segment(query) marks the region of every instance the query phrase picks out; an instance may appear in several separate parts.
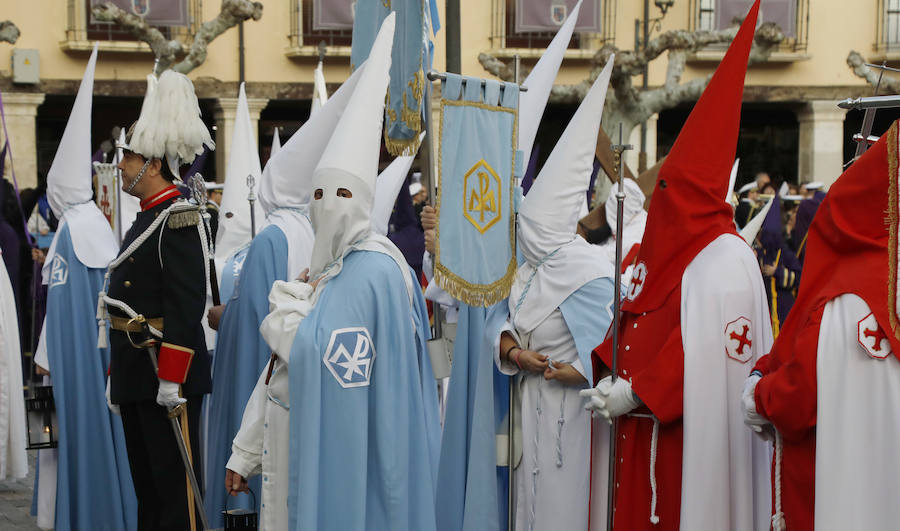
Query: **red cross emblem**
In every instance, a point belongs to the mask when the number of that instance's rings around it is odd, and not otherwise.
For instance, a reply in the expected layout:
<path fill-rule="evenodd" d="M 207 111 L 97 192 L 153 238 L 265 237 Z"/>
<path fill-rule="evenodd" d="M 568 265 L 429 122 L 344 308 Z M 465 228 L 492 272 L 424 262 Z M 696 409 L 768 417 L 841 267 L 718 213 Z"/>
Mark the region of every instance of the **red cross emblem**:
<path fill-rule="evenodd" d="M 879 325 L 873 313 L 870 313 L 858 322 L 858 342 L 870 357 L 877 359 L 885 359 L 892 354 L 892 348 L 888 337 Z"/>
<path fill-rule="evenodd" d="M 647 268 L 644 262 L 640 262 L 634 267 L 631 280 L 626 293 L 626 298 L 631 301 L 638 297 L 642 290 L 647 274 Z"/>
<path fill-rule="evenodd" d="M 741 363 L 745 363 L 751 359 L 752 355 L 752 323 L 748 318 L 741 316 L 727 324 L 725 328 L 724 337 L 725 351 L 727 356 Z"/>

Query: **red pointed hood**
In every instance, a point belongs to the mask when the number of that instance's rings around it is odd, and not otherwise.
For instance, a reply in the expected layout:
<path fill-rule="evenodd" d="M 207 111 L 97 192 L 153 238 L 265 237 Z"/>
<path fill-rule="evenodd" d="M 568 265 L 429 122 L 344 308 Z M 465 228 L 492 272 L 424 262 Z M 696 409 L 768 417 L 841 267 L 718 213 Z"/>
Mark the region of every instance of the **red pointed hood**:
<path fill-rule="evenodd" d="M 900 326 L 898 322 L 897 293 L 898 247 L 898 177 L 900 122 L 894 122 L 887 132 L 834 183 L 819 208 L 808 232 L 806 256 L 797 299 L 772 350 L 788 349 L 778 359 L 787 359 L 792 353 L 796 332 L 803 327 L 809 315 L 822 304 L 843 294 L 854 293 L 866 302 L 891 344 L 894 355 L 900 357 Z"/>
<path fill-rule="evenodd" d="M 670 292 L 679 285 L 685 268 L 701 250 L 723 233 L 735 233 L 732 208 L 724 201 L 735 156 L 745 75 L 759 8 L 758 0 L 752 7 L 707 87 L 694 107 L 660 170 L 649 207 L 647 223 L 634 275 L 623 306 L 624 310 L 634 313 L 650 311 L 661 306 Z"/>

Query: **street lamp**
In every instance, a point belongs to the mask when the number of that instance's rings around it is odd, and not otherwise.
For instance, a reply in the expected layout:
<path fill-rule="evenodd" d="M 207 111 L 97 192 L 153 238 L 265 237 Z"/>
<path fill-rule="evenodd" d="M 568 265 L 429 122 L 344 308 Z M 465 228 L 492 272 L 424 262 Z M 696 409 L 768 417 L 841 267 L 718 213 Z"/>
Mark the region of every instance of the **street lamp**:
<path fill-rule="evenodd" d="M 651 19 L 649 11 L 649 0 L 644 0 L 643 13 L 643 21 L 635 19 L 635 51 L 642 49 L 646 49 L 652 29 L 661 30 L 661 22 L 669 10 L 674 4 L 674 0 L 654 0 L 654 5 L 661 11 L 661 16 Z M 642 121 L 640 133 L 640 145 L 638 169 L 639 173 L 644 171 L 648 168 L 647 159 L 646 147 L 647 139 L 647 123 Z M 642 90 L 648 89 L 648 66 L 645 64 L 642 74 Z"/>
<path fill-rule="evenodd" d="M 654 0 L 655 6 L 661 11 L 663 18 L 666 14 L 668 9 L 672 7 L 674 3 L 674 0 Z"/>

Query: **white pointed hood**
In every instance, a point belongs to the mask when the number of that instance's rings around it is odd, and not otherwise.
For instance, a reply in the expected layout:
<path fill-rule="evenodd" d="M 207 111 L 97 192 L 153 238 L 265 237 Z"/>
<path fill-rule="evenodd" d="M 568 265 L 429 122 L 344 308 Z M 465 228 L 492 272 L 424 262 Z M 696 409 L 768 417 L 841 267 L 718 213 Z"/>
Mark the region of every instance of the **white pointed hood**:
<path fill-rule="evenodd" d="M 68 225 L 72 243 L 77 257 L 86 266 L 92 268 L 105 268 L 117 254 L 118 245 L 109 223 L 93 201 L 92 182 L 93 170 L 91 160 L 91 119 L 94 76 L 97 57 L 96 43 L 88 63 L 63 135 L 48 173 L 47 196 L 54 214 L 61 220 L 43 268 L 43 278 L 46 283 L 55 251 L 57 239 L 64 225 Z"/>
<path fill-rule="evenodd" d="M 734 187 L 736 182 L 738 171 L 740 158 L 736 158 L 734 162 L 730 175 L 729 183 L 725 199 L 725 202 L 735 207 L 735 196 Z"/>
<path fill-rule="evenodd" d="M 252 239 L 250 209 L 248 197 L 250 191 L 247 186 L 247 176 L 252 174 L 254 181 L 254 194 L 258 194 L 261 180 L 261 171 L 256 140 L 256 136 L 251 121 L 243 82 L 240 87 L 234 127 L 225 178 L 216 243 L 216 262 L 222 264 L 236 250 L 245 245 Z M 258 199 L 254 204 L 256 227 L 258 233 L 264 220 L 263 210 Z"/>
<path fill-rule="evenodd" d="M 576 230 L 581 205 L 585 200 L 593 165 L 596 142 L 614 57 L 611 58 L 584 99 L 535 180 L 519 211 L 520 218 L 526 218 L 527 223 L 520 223 L 520 229 L 526 229 L 520 236 L 519 241 L 526 260 L 535 263 L 558 247 L 572 240 Z M 537 225 L 541 230 L 531 231 Z"/>
<path fill-rule="evenodd" d="M 325 149 L 365 67 L 365 62 L 338 90 L 322 109 L 303 124 L 278 151 L 273 153 L 265 167 L 259 189 L 259 202 L 266 216 L 266 223 L 278 226 L 287 237 L 288 245 L 288 278 L 296 278 L 302 270 L 309 266 L 314 236 L 308 213 L 312 192 L 312 176 L 320 156 Z"/>
<path fill-rule="evenodd" d="M 414 156 L 401 156 L 394 159 L 389 166 L 384 169 L 376 180 L 375 195 L 371 215 L 372 227 L 375 232 L 383 236 L 387 236 L 389 229 L 389 221 L 400 190 L 404 183 L 415 158 Z"/>
<path fill-rule="evenodd" d="M 91 151 L 91 120 L 94 77 L 97 55 L 96 44 L 90 57 L 65 129 L 48 173 L 48 199 L 55 216 L 60 219 L 69 207 L 90 201 L 93 195 L 91 184 L 92 172 Z"/>
<path fill-rule="evenodd" d="M 523 167 L 527 166 L 539 125 L 565 53 L 571 39 L 579 14 L 582 1 L 579 1 L 569 15 L 543 54 L 525 80 L 524 84 L 528 90 L 519 94 L 519 116 L 518 147 L 526 156 Z"/>
<path fill-rule="evenodd" d="M 396 14 L 392 12 L 385 19 L 376 37 L 366 64 L 357 86 L 313 174 L 312 189 L 322 191 L 321 198 L 313 200 L 310 206 L 310 218 L 315 231 L 315 237 L 310 268 L 310 278 L 318 278 L 325 274 L 334 275 L 342 266 L 343 255 L 363 243 L 373 242 L 379 245 L 385 253 L 394 256 L 394 250 L 405 263 L 400 253 L 387 238 L 373 234 L 371 227 L 371 215 L 381 142 L 385 96 L 388 84 Z M 353 197 L 340 197 L 337 192 L 342 189 L 349 190 Z"/>
<path fill-rule="evenodd" d="M 584 99 L 540 172 L 519 210 L 517 240 L 525 261 L 518 269 L 509 298 L 509 307 L 513 322 L 520 332 L 529 333 L 562 303 L 566 298 L 585 284 L 597 278 L 613 276 L 613 268 L 599 247 L 593 246 L 575 234 L 579 213 L 585 198 L 593 168 L 594 153 L 614 57 L 612 56 Z"/>
<path fill-rule="evenodd" d="M 311 105 L 310 116 L 314 116 L 325 104 L 328 100 L 327 89 L 323 69 L 323 63 L 320 61 L 314 70 L 313 77 L 313 93 Z"/>
<path fill-rule="evenodd" d="M 313 174 L 353 94 L 367 63 L 363 63 L 341 86 L 318 114 L 313 115 L 295 132 L 278 152 L 274 152 L 267 163 L 259 190 L 259 202 L 267 215 L 280 208 L 297 208 L 305 211 L 308 207 L 312 194 L 312 180 Z"/>
<path fill-rule="evenodd" d="M 273 157 L 281 150 L 282 146 L 278 127 L 274 127 L 273 139 L 272 144 L 270 152 L 270 159 Z"/>
<path fill-rule="evenodd" d="M 752 246 L 772 205 L 772 202 L 778 198 L 772 197 L 761 210 L 761 211 L 752 218 L 740 231 L 740 235 L 748 244 Z"/>

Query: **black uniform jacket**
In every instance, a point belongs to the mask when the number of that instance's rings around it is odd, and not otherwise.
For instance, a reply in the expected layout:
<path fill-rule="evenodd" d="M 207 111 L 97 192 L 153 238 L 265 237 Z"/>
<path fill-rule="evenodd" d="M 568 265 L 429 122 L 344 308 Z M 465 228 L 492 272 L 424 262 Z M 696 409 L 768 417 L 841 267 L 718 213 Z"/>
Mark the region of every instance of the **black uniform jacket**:
<path fill-rule="evenodd" d="M 205 258 L 196 224 L 174 229 L 163 222 L 142 245 L 111 274 L 108 290 L 109 297 L 126 302 L 134 311 L 147 318 L 163 318 L 163 350 L 167 345 L 186 351 L 193 350 L 181 393 L 186 396 L 203 394 L 211 391 L 210 357 L 206 347 L 201 321 L 204 317 L 206 298 Z M 133 348 L 125 332 L 110 329 L 111 358 L 110 369 L 111 398 L 114 404 L 155 399 L 158 388 L 158 379 L 146 350 Z M 134 223 L 125 236 L 121 249 L 123 251 L 149 227 L 160 213 L 177 199 L 168 199 L 138 213 Z M 128 317 L 111 305 L 108 309 L 111 316 Z M 141 334 L 132 334 L 136 344 Z"/>

